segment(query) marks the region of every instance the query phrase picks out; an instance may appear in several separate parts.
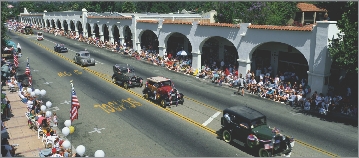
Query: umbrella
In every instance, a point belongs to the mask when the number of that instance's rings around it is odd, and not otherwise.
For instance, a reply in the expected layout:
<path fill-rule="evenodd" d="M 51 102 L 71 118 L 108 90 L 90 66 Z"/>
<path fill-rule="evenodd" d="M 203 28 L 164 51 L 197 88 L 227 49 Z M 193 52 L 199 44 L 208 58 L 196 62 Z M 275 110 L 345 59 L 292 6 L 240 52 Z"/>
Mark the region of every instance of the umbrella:
<path fill-rule="evenodd" d="M 187 54 L 183 49 L 181 52 L 180 50 L 177 54 L 177 55 L 182 56 L 187 56 Z"/>

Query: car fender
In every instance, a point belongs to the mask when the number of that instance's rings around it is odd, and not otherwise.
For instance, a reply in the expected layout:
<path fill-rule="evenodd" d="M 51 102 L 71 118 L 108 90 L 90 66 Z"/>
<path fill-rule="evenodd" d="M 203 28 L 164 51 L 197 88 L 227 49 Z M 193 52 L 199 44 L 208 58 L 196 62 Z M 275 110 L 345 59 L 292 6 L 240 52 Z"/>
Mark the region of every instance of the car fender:
<path fill-rule="evenodd" d="M 143 88 L 143 94 L 147 93 L 151 93 L 150 92 L 149 88 L 145 88 L 144 90 Z"/>
<path fill-rule="evenodd" d="M 184 97 L 183 93 L 179 93 L 182 99 L 184 98 Z"/>

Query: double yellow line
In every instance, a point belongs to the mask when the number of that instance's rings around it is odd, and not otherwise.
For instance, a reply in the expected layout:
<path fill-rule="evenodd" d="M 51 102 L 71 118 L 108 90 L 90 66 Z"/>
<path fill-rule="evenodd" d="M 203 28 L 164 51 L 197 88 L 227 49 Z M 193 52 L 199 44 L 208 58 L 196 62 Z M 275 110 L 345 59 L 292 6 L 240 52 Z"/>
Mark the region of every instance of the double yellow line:
<path fill-rule="evenodd" d="M 125 89 L 122 87 L 112 82 L 110 79 L 106 78 L 109 75 L 101 73 L 90 69 L 86 67 L 82 68 L 94 75 L 99 77 L 104 80 L 111 83 L 119 88 L 123 89 L 129 93 L 134 95 L 161 109 L 166 111 L 186 121 L 203 129 L 207 131 L 212 134 L 217 135 L 217 133 L 215 130 L 211 129 L 180 114 L 167 108 L 164 108 L 156 104 L 151 101 L 144 99 L 143 96 L 129 89 Z M 307 147 L 331 157 L 339 157 L 338 155 L 324 150 L 311 145 L 296 139 L 296 143 L 298 143 L 302 145 Z M 73 60 L 69 59 L 62 55 L 42 45 L 38 42 L 33 40 L 30 40 L 34 43 L 60 57 L 78 66 Z M 220 110 L 214 107 L 198 101 L 194 99 L 185 96 L 185 98 L 192 101 L 209 108 L 218 111 L 222 112 L 222 110 Z"/>

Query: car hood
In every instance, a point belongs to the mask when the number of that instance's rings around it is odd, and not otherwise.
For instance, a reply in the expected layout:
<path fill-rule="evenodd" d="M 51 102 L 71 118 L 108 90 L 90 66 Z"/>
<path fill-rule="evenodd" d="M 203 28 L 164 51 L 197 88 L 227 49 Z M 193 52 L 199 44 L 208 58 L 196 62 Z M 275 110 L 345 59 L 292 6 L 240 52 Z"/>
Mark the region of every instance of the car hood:
<path fill-rule="evenodd" d="M 162 92 L 166 92 L 167 93 L 171 91 L 172 89 L 172 87 L 170 86 L 164 86 L 158 89 L 160 90 L 158 91 Z"/>
<path fill-rule="evenodd" d="M 256 127 L 252 129 L 252 130 L 258 138 L 258 139 L 263 140 L 271 140 L 273 137 L 274 136 L 277 134 L 273 132 L 271 128 L 270 128 L 266 125 L 262 125 L 257 127 Z"/>

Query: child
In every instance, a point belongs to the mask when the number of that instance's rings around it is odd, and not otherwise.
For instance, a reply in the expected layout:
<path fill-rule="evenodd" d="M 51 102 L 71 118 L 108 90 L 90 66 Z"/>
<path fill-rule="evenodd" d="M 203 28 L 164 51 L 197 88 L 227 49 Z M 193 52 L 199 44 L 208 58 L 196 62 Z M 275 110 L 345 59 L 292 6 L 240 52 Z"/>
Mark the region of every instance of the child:
<path fill-rule="evenodd" d="M 53 118 L 54 126 L 57 126 L 58 124 L 57 116 L 55 112 L 53 114 Z"/>

